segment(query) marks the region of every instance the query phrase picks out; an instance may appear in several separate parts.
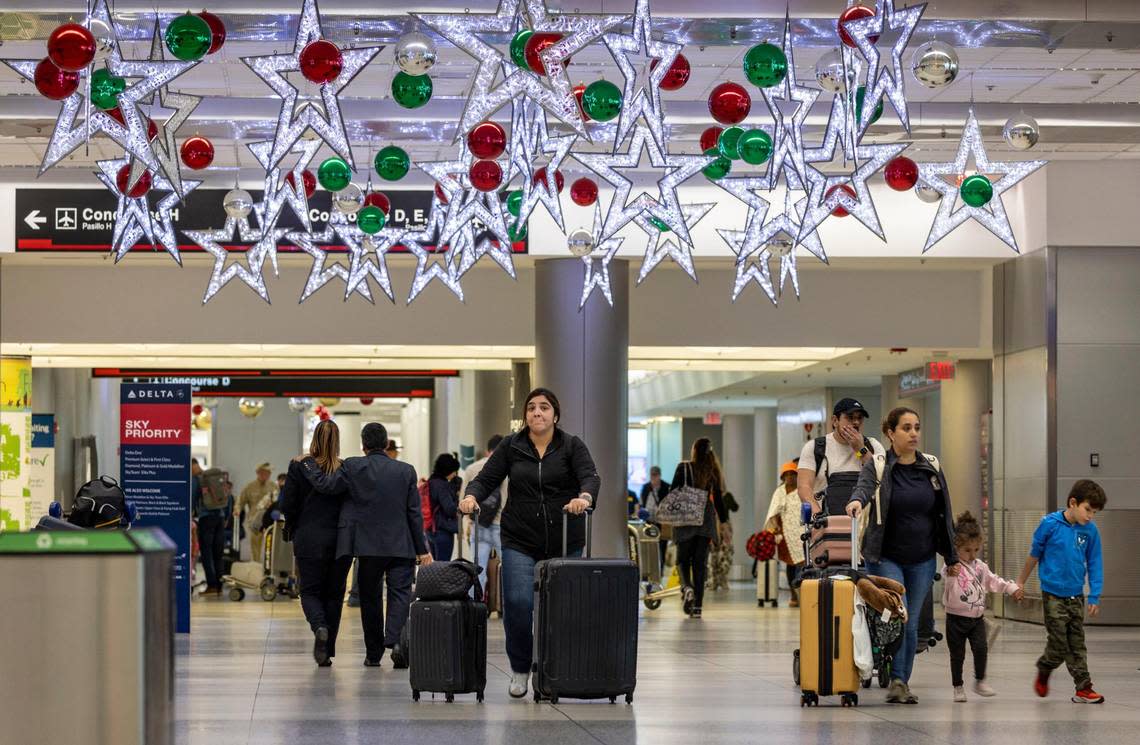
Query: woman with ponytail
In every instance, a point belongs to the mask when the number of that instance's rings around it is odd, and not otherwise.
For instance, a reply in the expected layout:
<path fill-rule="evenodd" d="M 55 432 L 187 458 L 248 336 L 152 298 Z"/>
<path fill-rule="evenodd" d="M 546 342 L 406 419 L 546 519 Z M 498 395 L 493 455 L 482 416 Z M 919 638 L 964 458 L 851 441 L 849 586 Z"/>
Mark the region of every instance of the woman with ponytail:
<path fill-rule="evenodd" d="M 693 442 L 690 460 L 679 463 L 671 483 L 674 488 L 693 486 L 709 493 L 709 499 L 706 503 L 703 523 L 698 526 L 677 527 L 674 532 L 674 541 L 677 547 L 677 559 L 683 591 L 683 610 L 693 619 L 701 618 L 710 543 L 715 539 L 732 540 L 727 528 L 728 512 L 723 499 L 725 488 L 722 469 L 709 439 L 702 437 Z"/>

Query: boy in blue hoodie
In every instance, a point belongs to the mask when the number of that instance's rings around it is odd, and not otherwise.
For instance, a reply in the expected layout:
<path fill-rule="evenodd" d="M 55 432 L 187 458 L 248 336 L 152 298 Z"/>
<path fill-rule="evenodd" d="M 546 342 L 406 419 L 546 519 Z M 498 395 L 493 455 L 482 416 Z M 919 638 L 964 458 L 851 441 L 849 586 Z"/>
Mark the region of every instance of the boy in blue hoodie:
<path fill-rule="evenodd" d="M 1040 581 L 1047 640 L 1045 652 L 1037 661 L 1038 674 L 1033 688 L 1039 697 L 1048 696 L 1048 679 L 1052 671 L 1064 663 L 1074 680 L 1076 692 L 1072 699 L 1073 703 L 1103 703 L 1104 697 L 1094 691 L 1088 669 L 1084 630 L 1085 603 L 1084 588 L 1087 573 L 1089 587 L 1088 616 L 1098 616 L 1103 580 L 1103 569 L 1099 535 L 1093 520 L 1096 513 L 1104 508 L 1107 500 L 1104 490 L 1093 480 L 1081 479 L 1074 484 L 1069 494 L 1066 509 L 1046 515 L 1034 533 L 1030 554 L 1017 582 L 1022 588 L 1036 565 Z"/>

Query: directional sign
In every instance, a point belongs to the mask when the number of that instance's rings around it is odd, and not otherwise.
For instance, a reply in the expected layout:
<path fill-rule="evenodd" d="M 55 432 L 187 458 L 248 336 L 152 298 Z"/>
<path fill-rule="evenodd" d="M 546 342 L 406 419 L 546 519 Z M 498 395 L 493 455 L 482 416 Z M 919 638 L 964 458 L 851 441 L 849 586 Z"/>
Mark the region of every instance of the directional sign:
<path fill-rule="evenodd" d="M 40 230 L 47 222 L 47 218 L 40 215 L 40 211 L 38 209 L 34 209 L 24 217 L 24 221 L 32 230 Z"/>

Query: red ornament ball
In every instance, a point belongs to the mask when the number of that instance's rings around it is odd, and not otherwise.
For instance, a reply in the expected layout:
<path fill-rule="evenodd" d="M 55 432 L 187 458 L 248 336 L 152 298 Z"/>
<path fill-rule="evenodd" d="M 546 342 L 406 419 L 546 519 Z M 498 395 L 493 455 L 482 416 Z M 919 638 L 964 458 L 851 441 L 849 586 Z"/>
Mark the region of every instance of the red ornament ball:
<path fill-rule="evenodd" d="M 341 52 L 335 44 L 327 40 L 320 39 L 307 44 L 300 54 L 300 70 L 306 79 L 316 84 L 323 84 L 331 82 L 338 78 L 343 68 L 343 57 Z"/>
<path fill-rule="evenodd" d="M 214 54 L 221 49 L 226 39 L 226 30 L 224 24 L 219 17 L 207 11 L 203 10 L 196 15 L 206 22 L 210 29 L 212 36 L 211 46 L 207 52 L 208 55 Z"/>
<path fill-rule="evenodd" d="M 72 72 L 80 71 L 93 61 L 96 53 L 96 44 L 93 34 L 85 27 L 76 23 L 66 23 L 56 28 L 49 37 L 47 44 L 48 56 L 54 64 L 62 70 Z"/>
<path fill-rule="evenodd" d="M 126 127 L 127 125 L 123 114 L 121 108 L 115 107 L 104 112 L 117 121 L 121 126 Z M 152 119 L 147 118 L 147 133 L 148 141 L 152 141 L 157 137 L 158 131 L 157 126 Z"/>
<path fill-rule="evenodd" d="M 845 23 L 855 20 L 871 17 L 875 15 L 875 11 L 871 8 L 857 4 L 846 9 L 839 17 L 837 25 L 840 38 L 843 44 L 852 48 L 856 47 L 855 42 L 844 27 Z M 872 44 L 876 43 L 878 39 L 878 35 L 871 35 L 867 37 Z"/>
<path fill-rule="evenodd" d="M 594 204 L 598 197 L 598 186 L 593 180 L 587 177 L 580 177 L 571 184 L 571 199 L 580 206 L 589 206 Z"/>
<path fill-rule="evenodd" d="M 541 58 L 541 52 L 560 41 L 564 35 L 557 33 L 544 32 L 532 34 L 527 40 L 525 47 L 525 58 L 530 69 L 537 74 L 546 75 L 546 70 Z"/>
<path fill-rule="evenodd" d="M 751 100 L 747 91 L 740 85 L 734 82 L 724 82 L 715 87 L 708 100 L 708 106 L 710 113 L 718 123 L 731 125 L 736 124 L 744 120 L 750 112 Z"/>
<path fill-rule="evenodd" d="M 375 398 L 369 397 L 361 397 L 359 400 L 361 404 L 367 406 L 372 404 Z"/>
<path fill-rule="evenodd" d="M 302 172 L 302 180 L 307 200 L 315 194 L 317 187 L 317 177 L 309 170 L 305 168 Z M 296 191 L 296 181 L 293 172 L 289 172 L 286 177 L 286 182 Z"/>
<path fill-rule="evenodd" d="M 720 136 L 724 130 L 720 127 L 715 125 L 707 128 L 702 134 L 700 138 L 700 147 L 702 153 L 712 148 L 717 148 Z"/>
<path fill-rule="evenodd" d="M 547 180 L 547 167 L 542 167 L 535 172 L 533 178 L 534 186 L 545 185 Z M 559 194 L 564 190 L 565 184 L 565 179 L 563 175 L 560 171 L 556 170 L 554 174 L 554 179 L 557 190 Z"/>
<path fill-rule="evenodd" d="M 130 175 L 130 164 L 121 167 L 116 175 L 116 184 L 119 191 L 127 196 L 131 198 L 140 198 L 145 196 L 150 189 L 152 177 L 149 171 L 144 171 L 133 187 L 128 190 Z"/>
<path fill-rule="evenodd" d="M 183 163 L 192 170 L 200 170 L 208 167 L 213 161 L 215 154 L 214 146 L 208 138 L 198 135 L 194 135 L 183 142 L 180 149 L 180 156 Z"/>
<path fill-rule="evenodd" d="M 434 190 L 437 199 L 439 200 L 440 204 L 447 205 L 449 201 L 447 196 L 442 187 L 439 183 L 436 183 Z"/>
<path fill-rule="evenodd" d="M 853 200 L 857 200 L 857 194 L 853 188 L 846 184 L 832 186 L 825 194 L 825 198 L 830 198 L 832 194 L 838 190 L 842 190 Z M 842 218 L 851 214 L 841 204 L 837 204 L 831 213 L 833 216 Z"/>
<path fill-rule="evenodd" d="M 691 65 L 685 56 L 679 53 L 664 76 L 661 83 L 661 89 L 668 91 L 675 91 L 681 89 L 687 82 L 691 74 Z M 654 59 L 651 64 L 651 71 L 657 67 L 659 60 Z"/>
<path fill-rule="evenodd" d="M 501 185 L 503 176 L 501 168 L 495 160 L 477 160 L 470 168 L 469 175 L 472 186 L 479 191 L 488 192 L 495 190 Z"/>
<path fill-rule="evenodd" d="M 75 93 L 79 84 L 79 73 L 61 69 L 50 59 L 45 57 L 36 65 L 34 79 L 37 90 L 45 97 L 52 100 L 62 100 Z"/>
<path fill-rule="evenodd" d="M 914 161 L 904 156 L 899 156 L 888 162 L 884 170 L 884 178 L 889 187 L 897 191 L 906 191 L 912 189 L 918 181 L 918 167 Z"/>
<path fill-rule="evenodd" d="M 198 416 L 203 412 L 204 408 L 201 404 L 194 404 L 192 407 L 192 412 L 194 416 Z"/>
<path fill-rule="evenodd" d="M 365 197 L 364 206 L 377 206 L 386 216 L 390 216 L 391 204 L 389 197 L 385 194 L 381 192 L 370 192 Z"/>
<path fill-rule="evenodd" d="M 494 122 L 488 121 L 482 121 L 468 132 L 468 145 L 471 152 L 478 159 L 494 159 L 502 155 L 506 147 L 506 135 L 502 126 Z"/>
<path fill-rule="evenodd" d="M 574 86 L 572 90 L 577 102 L 583 122 L 587 122 L 592 121 L 590 117 L 586 112 L 583 103 L 583 99 L 586 89 L 586 85 L 580 82 L 578 85 Z"/>

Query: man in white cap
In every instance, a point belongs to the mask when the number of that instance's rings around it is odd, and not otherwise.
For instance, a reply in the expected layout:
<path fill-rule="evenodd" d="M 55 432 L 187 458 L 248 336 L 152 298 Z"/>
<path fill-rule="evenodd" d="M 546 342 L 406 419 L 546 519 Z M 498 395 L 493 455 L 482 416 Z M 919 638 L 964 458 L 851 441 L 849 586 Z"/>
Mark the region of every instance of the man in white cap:
<path fill-rule="evenodd" d="M 264 511 L 272 506 L 276 500 L 277 486 L 270 479 L 272 468 L 271 463 L 265 462 L 256 466 L 256 478 L 245 486 L 234 506 L 234 514 L 236 518 L 243 510 L 245 514 L 245 527 L 250 539 L 252 561 L 262 561 L 263 535 L 261 524 Z"/>

